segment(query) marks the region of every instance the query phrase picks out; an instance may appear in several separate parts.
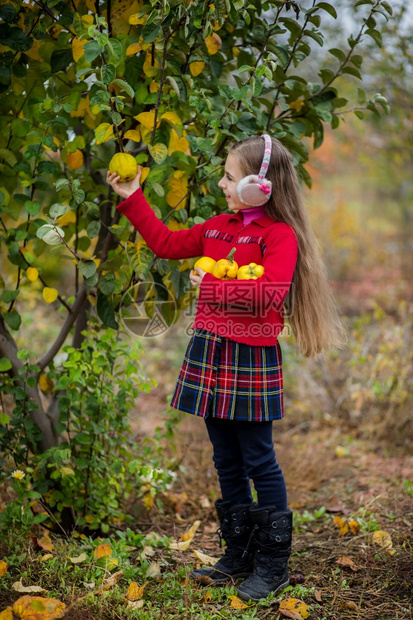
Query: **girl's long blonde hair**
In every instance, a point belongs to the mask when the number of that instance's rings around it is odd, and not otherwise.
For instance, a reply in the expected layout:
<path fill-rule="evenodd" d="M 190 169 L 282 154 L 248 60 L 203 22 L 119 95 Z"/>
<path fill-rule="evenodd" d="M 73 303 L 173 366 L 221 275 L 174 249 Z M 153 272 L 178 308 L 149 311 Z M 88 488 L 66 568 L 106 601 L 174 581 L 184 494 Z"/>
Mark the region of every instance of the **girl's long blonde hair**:
<path fill-rule="evenodd" d="M 298 176 L 293 164 L 292 154 L 278 140 L 272 137 L 272 152 L 267 177 L 272 183 L 273 188 L 271 198 L 266 204 L 266 213 L 279 221 L 287 223 L 294 229 L 298 244 L 298 256 L 291 287 L 283 307 L 289 306 L 292 310 L 289 321 L 301 353 L 306 357 L 310 357 L 333 348 L 343 348 L 346 341 L 346 329 L 341 319 L 336 301 L 329 283 L 326 268 L 319 253 L 317 241 L 312 229 L 303 199 Z M 246 175 L 258 174 L 264 153 L 264 139 L 258 135 L 240 141 L 231 147 L 230 152 L 238 156 L 242 172 Z"/>

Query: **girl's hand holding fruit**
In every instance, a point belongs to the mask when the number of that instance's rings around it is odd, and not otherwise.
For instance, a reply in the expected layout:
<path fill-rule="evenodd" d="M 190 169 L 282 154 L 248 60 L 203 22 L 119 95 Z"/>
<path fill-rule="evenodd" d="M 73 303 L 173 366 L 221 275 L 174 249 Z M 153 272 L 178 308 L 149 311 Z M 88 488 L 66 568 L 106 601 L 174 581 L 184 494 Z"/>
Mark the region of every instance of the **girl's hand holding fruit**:
<path fill-rule="evenodd" d="M 109 164 L 109 169 L 107 173 L 106 181 L 114 190 L 119 196 L 126 199 L 136 191 L 140 187 L 141 167 L 137 164 L 135 159 L 133 156 L 123 153 L 118 153 L 114 155 Z"/>

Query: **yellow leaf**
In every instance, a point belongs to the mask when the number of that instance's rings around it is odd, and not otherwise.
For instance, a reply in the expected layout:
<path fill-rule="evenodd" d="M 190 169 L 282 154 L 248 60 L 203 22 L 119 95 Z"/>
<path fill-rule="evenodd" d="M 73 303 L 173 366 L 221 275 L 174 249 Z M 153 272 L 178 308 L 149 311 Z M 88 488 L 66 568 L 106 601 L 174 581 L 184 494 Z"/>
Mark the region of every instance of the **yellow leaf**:
<path fill-rule="evenodd" d="M 18 592 L 32 593 L 39 592 L 46 592 L 48 591 L 39 586 L 24 586 L 20 579 L 20 581 L 13 583 L 12 588 L 14 590 Z"/>
<path fill-rule="evenodd" d="M 176 129 L 171 129 L 170 137 L 169 141 L 168 150 L 168 156 L 177 151 L 185 153 L 189 149 L 189 144 L 188 140 L 184 137 L 180 138 L 175 130 Z"/>
<path fill-rule="evenodd" d="M 120 34 L 128 34 L 130 30 L 130 24 L 129 20 L 131 16 L 136 15 L 140 10 L 143 4 L 141 0 L 132 2 L 129 0 L 114 0 L 111 4 L 111 19 L 113 35 L 111 36 L 116 36 Z M 107 10 L 102 10 L 102 16 L 107 18 Z M 92 9 L 95 13 L 96 8 Z"/>
<path fill-rule="evenodd" d="M 246 604 L 240 599 L 237 596 L 233 595 L 229 595 L 230 601 L 231 599 L 231 604 L 230 606 L 237 609 L 244 609 L 248 608 L 248 605 Z"/>
<path fill-rule="evenodd" d="M 105 556 L 96 560 L 96 564 L 100 567 L 106 569 L 106 570 L 111 571 L 119 565 L 119 563 L 117 559 L 111 556 Z"/>
<path fill-rule="evenodd" d="M 38 383 L 41 390 L 44 394 L 48 394 L 52 393 L 54 387 L 54 383 L 47 375 L 43 374 L 41 374 L 39 378 L 39 379 Z"/>
<path fill-rule="evenodd" d="M 211 601 L 212 597 L 210 591 L 208 590 L 205 594 L 203 598 L 203 600 L 205 603 L 209 603 L 207 602 Z"/>
<path fill-rule="evenodd" d="M 94 557 L 97 559 L 102 558 L 100 557 L 111 556 L 112 552 L 111 547 L 109 543 L 104 543 L 102 544 L 97 546 L 94 551 Z"/>
<path fill-rule="evenodd" d="M 301 110 L 304 105 L 304 103 L 303 99 L 299 98 L 289 104 L 289 107 L 294 110 L 298 112 Z"/>
<path fill-rule="evenodd" d="M 195 550 L 193 550 L 194 555 L 204 564 L 208 566 L 214 566 L 218 560 L 218 559 L 207 555 L 199 551 Z"/>
<path fill-rule="evenodd" d="M 155 114 L 154 110 L 149 112 L 143 112 L 134 117 L 139 122 L 145 127 L 151 131 L 153 130 L 155 121 Z M 157 128 L 160 124 L 160 120 L 158 117 L 157 122 Z"/>
<path fill-rule="evenodd" d="M 11 607 L 7 607 L 5 610 L 0 613 L 0 620 L 14 620 L 12 608 Z"/>
<path fill-rule="evenodd" d="M 43 58 L 40 56 L 39 51 L 42 41 L 41 41 L 37 39 L 33 39 L 33 43 L 31 49 L 24 52 L 27 56 L 33 60 L 35 60 L 41 62 L 43 61 Z M 23 28 L 21 29 L 24 29 L 24 25 Z"/>
<path fill-rule="evenodd" d="M 130 45 L 129 45 L 127 49 L 126 50 L 126 56 L 129 56 L 134 55 L 142 51 L 142 48 L 140 44 L 138 43 L 134 43 Z"/>
<path fill-rule="evenodd" d="M 33 282 L 37 279 L 39 274 L 37 269 L 33 267 L 29 267 L 27 270 L 26 274 L 28 279 Z"/>
<path fill-rule="evenodd" d="M 73 564 L 77 564 L 82 562 L 86 560 L 87 558 L 87 554 L 85 553 L 83 553 L 78 556 L 73 558 L 68 556 L 67 557 Z"/>
<path fill-rule="evenodd" d="M 138 14 L 134 14 L 136 15 L 131 15 L 129 18 L 129 24 L 134 25 L 140 25 L 145 24 L 148 18 L 148 15 L 145 15 L 139 18 Z"/>
<path fill-rule="evenodd" d="M 206 37 L 205 41 L 207 48 L 209 54 L 212 55 L 216 53 L 221 49 L 222 45 L 222 41 L 218 34 L 214 32 L 213 34 Z"/>
<path fill-rule="evenodd" d="M 152 131 L 143 125 L 141 125 L 141 137 L 143 142 L 147 145 L 149 145 L 151 141 L 152 135 Z"/>
<path fill-rule="evenodd" d="M 72 153 L 68 153 L 66 157 L 66 162 L 68 167 L 72 170 L 76 170 L 80 168 L 83 164 L 84 162 L 84 157 L 82 151 L 78 149 L 77 149 Z"/>
<path fill-rule="evenodd" d="M 158 92 L 159 86 L 155 79 L 153 79 L 149 87 L 150 94 L 151 93 Z"/>
<path fill-rule="evenodd" d="M 76 215 L 75 211 L 71 210 L 68 210 L 57 219 L 56 222 L 59 226 L 63 226 L 75 223 L 76 221 Z"/>
<path fill-rule="evenodd" d="M 146 179 L 150 171 L 150 168 L 148 167 L 144 167 L 142 168 L 141 169 L 141 174 L 140 183 L 142 184 Z"/>
<path fill-rule="evenodd" d="M 166 200 L 168 205 L 174 208 L 178 204 L 178 209 L 185 208 L 186 199 L 185 197 L 187 193 L 188 179 L 184 176 L 185 172 L 181 170 L 177 170 L 172 175 L 169 180 L 169 184 L 170 188 L 166 196 Z"/>
<path fill-rule="evenodd" d="M 197 76 L 202 73 L 203 70 L 205 66 L 205 62 L 200 61 L 196 61 L 189 64 L 189 68 L 192 76 Z"/>
<path fill-rule="evenodd" d="M 40 558 L 40 561 L 43 562 L 47 561 L 53 558 L 54 557 L 53 554 L 49 553 L 47 554 L 46 554 Z"/>
<path fill-rule="evenodd" d="M 189 147 L 189 142 L 185 136 L 181 138 L 179 136 L 175 129 L 171 129 L 169 142 L 168 149 L 168 156 L 177 151 L 185 153 L 190 154 Z"/>
<path fill-rule="evenodd" d="M 174 218 L 170 218 L 166 224 L 169 229 L 169 230 L 174 231 L 185 229 L 186 229 L 186 227 L 183 223 L 179 222 L 175 219 Z"/>
<path fill-rule="evenodd" d="M 290 599 L 285 599 L 281 602 L 279 607 L 279 611 L 288 617 L 295 617 L 293 616 L 287 616 L 289 615 L 283 612 L 292 612 L 297 614 L 297 618 L 301 617 L 302 618 L 307 618 L 309 615 L 308 606 L 302 601 L 298 599 L 292 598 L 288 598 Z"/>
<path fill-rule="evenodd" d="M 156 74 L 159 67 L 159 63 L 157 59 L 152 60 L 152 54 L 149 52 L 147 52 L 143 66 L 143 70 L 144 74 L 148 77 L 154 77 Z"/>
<path fill-rule="evenodd" d="M 137 586 L 139 585 L 135 582 L 131 582 L 126 593 L 126 598 L 130 601 L 136 601 L 142 598 L 144 590 L 148 582 L 146 582 L 141 586 Z"/>
<path fill-rule="evenodd" d="M 102 585 L 96 592 L 97 594 L 101 594 L 115 585 L 123 575 L 123 571 L 118 571 L 112 575 L 108 578 L 103 580 Z"/>
<path fill-rule="evenodd" d="M 187 532 L 183 533 L 180 538 L 182 539 L 180 540 L 192 540 L 196 531 L 199 527 L 201 523 L 201 521 L 200 520 L 196 520 Z"/>
<path fill-rule="evenodd" d="M 174 112 L 167 112 L 163 114 L 162 113 L 161 119 L 166 121 L 172 125 L 175 126 L 181 127 L 182 125 L 182 121 L 178 114 Z"/>
<path fill-rule="evenodd" d="M 124 138 L 127 139 L 132 140 L 136 142 L 140 142 L 141 140 L 141 134 L 139 130 L 129 130 L 124 134 Z"/>
<path fill-rule="evenodd" d="M 58 296 L 58 292 L 55 288 L 45 287 L 43 289 L 43 299 L 48 303 L 52 303 L 56 300 Z"/>
<path fill-rule="evenodd" d="M 392 540 L 390 534 L 382 530 L 378 530 L 372 533 L 372 541 L 377 545 L 386 550 L 391 554 L 394 554 L 394 550 L 392 550 Z"/>
<path fill-rule="evenodd" d="M 349 522 L 349 526 L 351 531 L 354 535 L 358 533 L 360 530 L 360 525 L 357 521 L 353 520 L 350 520 Z"/>
<path fill-rule="evenodd" d="M 86 43 L 86 40 L 82 40 L 81 42 L 77 36 L 73 38 L 72 45 L 72 53 L 74 61 L 77 63 L 79 60 L 84 54 L 84 47 Z"/>
<path fill-rule="evenodd" d="M 18 599 L 13 606 L 13 614 L 20 620 L 53 620 L 64 617 L 64 610 L 66 606 L 64 603 L 57 599 L 40 597 L 34 597 L 27 595 Z"/>
<path fill-rule="evenodd" d="M 101 123 L 95 130 L 96 144 L 101 144 L 111 139 L 115 138 L 113 130 L 113 125 L 108 123 Z"/>
<path fill-rule="evenodd" d="M 186 551 L 189 547 L 192 539 L 188 539 L 190 540 L 183 541 L 171 542 L 169 546 L 170 549 L 180 551 Z"/>
<path fill-rule="evenodd" d="M 1 560 L 0 563 L 0 576 L 4 576 L 6 574 L 8 565 L 7 564 L 5 561 Z"/>
<path fill-rule="evenodd" d="M 155 162 L 159 165 L 163 163 L 163 162 L 166 158 L 168 154 L 168 150 L 166 146 L 166 145 L 159 143 L 154 145 L 153 146 L 149 145 L 149 151 Z"/>

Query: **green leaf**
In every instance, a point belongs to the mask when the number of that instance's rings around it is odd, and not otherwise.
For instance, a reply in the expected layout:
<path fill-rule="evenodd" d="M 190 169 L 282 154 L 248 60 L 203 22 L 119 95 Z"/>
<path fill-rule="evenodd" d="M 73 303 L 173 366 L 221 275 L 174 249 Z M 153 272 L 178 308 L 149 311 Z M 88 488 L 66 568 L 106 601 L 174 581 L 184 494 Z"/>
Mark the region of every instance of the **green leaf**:
<path fill-rule="evenodd" d="M 9 290 L 5 289 L 2 293 L 1 300 L 5 303 L 9 303 L 16 299 L 19 294 L 19 289 L 15 290 Z"/>
<path fill-rule="evenodd" d="M 6 4 L 0 7 L 0 18 L 1 18 L 6 22 L 12 22 L 14 18 L 16 15 L 16 11 L 15 7 L 10 4 Z"/>
<path fill-rule="evenodd" d="M 86 231 L 89 238 L 93 238 L 97 236 L 99 233 L 101 227 L 101 223 L 100 220 L 93 220 L 88 223 L 88 224 L 86 228 Z"/>
<path fill-rule="evenodd" d="M 116 285 L 116 279 L 114 273 L 109 273 L 105 275 L 101 275 L 98 285 L 98 289 L 105 295 L 109 295 L 113 293 Z"/>
<path fill-rule="evenodd" d="M 393 10 L 391 6 L 388 1 L 382 0 L 381 1 L 381 6 L 386 10 L 388 14 L 393 15 Z"/>
<path fill-rule="evenodd" d="M 25 210 L 28 214 L 33 216 L 38 214 L 41 210 L 41 206 L 40 202 L 36 201 L 26 201 L 24 205 Z"/>
<path fill-rule="evenodd" d="M 363 58 L 361 55 L 352 55 L 349 60 L 357 67 L 359 68 L 362 66 Z"/>
<path fill-rule="evenodd" d="M 60 178 L 62 179 L 59 179 L 54 183 L 56 191 L 59 191 L 63 189 L 67 189 L 70 185 L 69 181 L 65 178 Z"/>
<path fill-rule="evenodd" d="M 0 358 L 0 372 L 3 372 L 8 370 L 12 368 L 12 365 L 11 360 L 5 357 L 1 357 L 3 358 Z M 4 422 L 2 421 L 3 424 L 7 424 L 9 422 Z"/>
<path fill-rule="evenodd" d="M 107 298 L 103 293 L 99 291 L 98 296 L 96 309 L 98 315 L 104 324 L 115 329 L 119 329 L 119 325 L 116 320 L 114 310 L 112 306 Z"/>
<path fill-rule="evenodd" d="M 365 115 L 363 111 L 359 110 L 355 110 L 355 112 L 354 112 L 357 117 L 362 120 L 365 118 Z"/>
<path fill-rule="evenodd" d="M 11 329 L 18 330 L 19 327 L 21 323 L 21 317 L 19 313 L 13 308 L 11 312 L 3 312 L 2 315 L 4 320 Z"/>
<path fill-rule="evenodd" d="M 63 70 L 67 70 L 68 66 L 73 62 L 72 49 L 70 48 L 63 49 L 58 49 L 53 51 L 50 59 L 51 71 L 53 74 Z"/>
<path fill-rule="evenodd" d="M 361 80 L 362 78 L 361 73 L 355 67 L 351 67 L 347 66 L 342 69 L 342 73 L 344 74 L 348 74 L 353 76 L 356 77 Z"/>
<path fill-rule="evenodd" d="M 54 203 L 51 207 L 49 211 L 49 216 L 52 218 L 57 218 L 64 214 L 65 213 L 70 210 L 70 206 L 58 203 Z"/>
<path fill-rule="evenodd" d="M 102 66 L 101 71 L 102 81 L 106 84 L 108 84 L 114 80 L 116 76 L 116 68 L 111 64 L 106 64 Z"/>
<path fill-rule="evenodd" d="M 92 260 L 80 260 L 78 264 L 79 270 L 83 276 L 83 277 L 88 278 L 89 278 L 94 275 L 97 269 L 95 262 Z"/>
<path fill-rule="evenodd" d="M 152 24 L 146 24 L 143 29 L 142 32 L 142 37 L 145 42 L 150 43 L 154 41 L 157 37 L 160 28 L 159 24 L 155 24 L 151 23 Z"/>
<path fill-rule="evenodd" d="M 133 88 L 131 87 L 129 83 L 121 79 L 118 78 L 113 80 L 113 83 L 118 85 L 119 86 L 132 98 L 134 97 L 135 92 Z"/>
<path fill-rule="evenodd" d="M 382 47 L 382 36 L 380 32 L 374 29 L 368 28 L 365 32 L 365 34 L 369 35 L 376 43 L 379 47 Z"/>
<path fill-rule="evenodd" d="M 326 2 L 321 2 L 316 5 L 318 9 L 322 9 L 329 13 L 334 19 L 337 19 L 337 13 L 335 8 L 330 4 Z"/>
<path fill-rule="evenodd" d="M 86 62 L 90 63 L 97 58 L 100 54 L 102 50 L 98 43 L 95 41 L 89 41 L 85 44 L 84 49 L 84 58 Z"/>

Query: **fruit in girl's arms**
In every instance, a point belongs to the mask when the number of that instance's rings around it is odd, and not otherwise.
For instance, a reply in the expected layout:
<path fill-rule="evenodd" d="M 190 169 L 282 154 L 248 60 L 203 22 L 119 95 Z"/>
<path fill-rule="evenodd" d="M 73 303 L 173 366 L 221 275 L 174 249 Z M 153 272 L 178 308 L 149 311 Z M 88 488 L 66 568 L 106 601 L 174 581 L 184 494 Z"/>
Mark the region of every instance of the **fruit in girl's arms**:
<path fill-rule="evenodd" d="M 198 267 L 202 269 L 206 272 L 212 274 L 213 269 L 216 263 L 217 262 L 213 259 L 209 257 L 202 257 L 196 262 L 193 269 L 193 273 L 197 276 L 196 268 Z"/>
<path fill-rule="evenodd" d="M 250 264 L 242 266 L 238 269 L 236 277 L 243 280 L 250 279 L 256 279 L 262 276 L 264 272 L 264 267 L 255 263 L 250 263 Z"/>
<path fill-rule="evenodd" d="M 84 162 L 84 158 L 83 154 L 81 150 L 77 149 L 72 153 L 68 153 L 66 159 L 67 166 L 72 170 L 76 170 L 80 168 L 83 164 Z"/>
<path fill-rule="evenodd" d="M 219 279 L 228 280 L 235 279 L 237 274 L 238 268 L 238 264 L 234 261 L 233 256 L 237 248 L 232 248 L 232 249 L 226 258 L 218 260 L 214 266 L 211 274 Z"/>
<path fill-rule="evenodd" d="M 138 165 L 135 158 L 131 155 L 126 153 L 116 153 L 112 158 L 109 164 L 109 169 L 110 173 L 115 173 L 121 177 L 119 182 L 127 182 L 133 180 L 136 176 L 138 169 Z"/>

